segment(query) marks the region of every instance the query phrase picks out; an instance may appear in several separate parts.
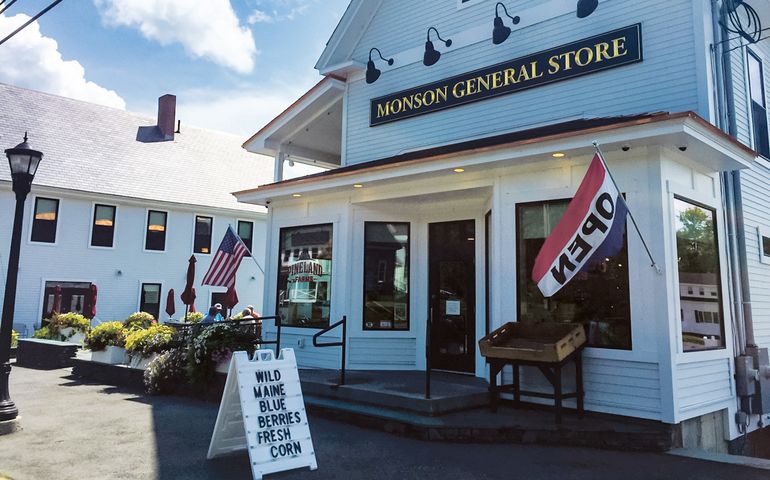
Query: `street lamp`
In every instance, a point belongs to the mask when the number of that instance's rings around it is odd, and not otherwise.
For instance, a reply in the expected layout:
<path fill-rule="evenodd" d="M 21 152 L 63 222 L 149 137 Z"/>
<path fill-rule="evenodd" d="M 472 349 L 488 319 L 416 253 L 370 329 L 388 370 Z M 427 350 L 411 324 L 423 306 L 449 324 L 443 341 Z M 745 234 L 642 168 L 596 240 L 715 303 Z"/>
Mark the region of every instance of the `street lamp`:
<path fill-rule="evenodd" d="M 0 422 L 10 421 L 15 419 L 18 415 L 18 409 L 10 397 L 9 388 L 11 333 L 14 314 L 22 227 L 25 200 L 31 189 L 32 182 L 43 155 L 41 152 L 30 149 L 27 140 L 27 135 L 25 131 L 24 141 L 20 144 L 13 148 L 5 150 L 9 163 L 11 172 L 13 189 L 16 196 L 16 204 L 7 274 L 3 307 L 0 322 Z"/>

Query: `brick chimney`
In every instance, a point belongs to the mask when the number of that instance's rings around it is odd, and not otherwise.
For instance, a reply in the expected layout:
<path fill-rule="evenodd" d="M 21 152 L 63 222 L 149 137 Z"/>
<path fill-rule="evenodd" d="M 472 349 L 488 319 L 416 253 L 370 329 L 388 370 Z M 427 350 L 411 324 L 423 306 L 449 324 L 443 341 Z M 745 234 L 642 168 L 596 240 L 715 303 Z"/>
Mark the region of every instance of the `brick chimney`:
<path fill-rule="evenodd" d="M 176 115 L 176 95 L 166 94 L 158 98 L 158 114 L 157 125 L 165 140 L 173 140 L 174 138 Z"/>

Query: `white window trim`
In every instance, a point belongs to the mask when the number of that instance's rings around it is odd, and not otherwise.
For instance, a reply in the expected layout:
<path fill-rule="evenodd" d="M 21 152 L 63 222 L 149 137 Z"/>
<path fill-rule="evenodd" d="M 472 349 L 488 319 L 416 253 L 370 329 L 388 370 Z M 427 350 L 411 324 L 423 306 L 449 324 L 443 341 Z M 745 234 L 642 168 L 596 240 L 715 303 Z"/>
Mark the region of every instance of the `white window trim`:
<path fill-rule="evenodd" d="M 115 250 L 118 237 L 118 205 L 110 204 L 103 202 L 94 201 L 92 204 L 90 222 L 89 235 L 87 241 L 88 248 L 99 250 Z M 111 247 L 97 246 L 92 245 L 92 241 L 95 217 L 95 210 L 97 205 L 108 206 L 115 208 L 113 222 L 113 239 Z"/>
<path fill-rule="evenodd" d="M 60 228 L 63 203 L 62 198 L 53 196 L 41 195 L 33 195 L 33 196 L 29 218 L 29 231 L 27 237 L 27 243 L 31 245 L 54 247 L 58 246 L 60 237 Z M 57 208 L 57 213 L 55 237 L 54 242 L 40 242 L 32 240 L 32 234 L 37 200 L 38 198 L 54 200 L 58 201 Z"/>
<path fill-rule="evenodd" d="M 235 218 L 235 225 L 236 235 L 240 238 L 238 230 L 239 222 L 248 222 L 252 224 L 252 240 L 251 251 L 252 257 L 254 254 L 254 246 L 255 242 L 256 222 L 257 221 L 243 218 Z"/>
<path fill-rule="evenodd" d="M 159 316 L 165 314 L 163 301 L 164 299 L 163 292 L 164 294 L 165 285 L 162 280 L 150 280 L 140 279 L 138 282 L 138 294 L 136 304 L 136 312 L 141 312 L 142 292 L 142 284 L 160 284 L 159 299 Z M 160 318 L 157 318 L 158 323 L 162 323 Z"/>
<path fill-rule="evenodd" d="M 142 246 L 143 252 L 147 253 L 162 254 L 166 253 L 169 238 L 168 238 L 170 219 L 170 211 L 156 208 L 146 208 L 145 220 L 143 225 Z M 147 249 L 147 231 L 149 224 L 149 215 L 150 211 L 162 212 L 166 213 L 166 235 L 163 250 L 151 250 Z"/>
<path fill-rule="evenodd" d="M 69 278 L 54 277 L 54 278 L 43 277 L 41 279 L 38 308 L 36 315 L 42 314 L 45 301 L 45 286 L 47 282 L 85 283 L 94 284 L 96 283 L 92 280 L 88 280 Z M 42 325 L 42 317 L 33 321 L 33 330 L 41 325 Z M 93 321 L 98 318 L 98 315 L 92 319 L 92 327 L 93 325 Z M 21 324 L 25 322 L 17 322 Z M 97 309 L 97 315 L 98 313 L 98 307 Z"/>
<path fill-rule="evenodd" d="M 214 249 L 214 236 L 216 220 L 214 215 L 197 213 L 193 213 L 192 224 L 191 253 L 195 255 L 211 256 Z M 195 252 L 195 239 L 197 220 L 198 216 L 199 217 L 211 218 L 211 237 L 209 249 L 209 253 Z"/>
<path fill-rule="evenodd" d="M 469 0 L 465 2 L 462 1 L 464 0 L 457 0 L 457 9 L 460 10 L 467 8 L 474 5 L 479 4 L 488 0 Z"/>
<path fill-rule="evenodd" d="M 755 136 L 751 92 L 751 84 L 749 62 L 749 56 L 753 55 L 759 62 L 762 70 L 763 90 L 765 97 L 765 104 L 766 116 L 768 116 L 768 124 L 769 128 L 768 135 L 770 139 L 770 98 L 768 98 L 768 78 L 763 55 L 751 47 L 747 47 L 745 55 L 743 58 L 744 66 L 744 86 L 746 94 L 746 105 L 748 121 L 748 130 L 751 148 L 756 151 L 757 148 Z M 770 159 L 764 157 L 760 154 L 757 158 L 759 162 L 766 166 L 770 166 Z"/>
<path fill-rule="evenodd" d="M 770 265 L 770 256 L 764 254 L 763 237 L 770 238 L 770 227 L 762 226 L 758 226 L 757 229 L 758 239 L 759 259 L 760 263 Z"/>
<path fill-rule="evenodd" d="M 676 248 L 676 235 L 674 202 L 678 196 L 681 201 L 699 204 L 714 211 L 714 217 L 717 223 L 716 232 L 720 273 L 719 277 L 721 297 L 719 301 L 721 308 L 721 320 L 723 328 L 723 348 L 698 351 L 691 351 L 685 352 L 682 342 L 683 335 L 682 324 L 679 314 L 682 310 L 681 297 L 678 293 L 673 296 L 674 310 L 677 312 L 675 326 L 676 335 L 674 339 L 676 347 L 673 352 L 676 364 L 685 364 L 727 358 L 732 358 L 732 335 L 731 326 L 732 322 L 729 301 L 727 300 L 728 286 L 726 282 L 726 266 L 722 260 L 725 253 L 725 236 L 723 230 L 724 226 L 720 216 L 721 212 L 717 199 L 708 197 L 702 193 L 669 181 L 667 185 L 669 204 L 669 226 L 674 256 L 678 255 Z M 680 282 L 678 268 L 674 265 L 671 272 L 675 288 L 674 293 L 679 291 Z"/>

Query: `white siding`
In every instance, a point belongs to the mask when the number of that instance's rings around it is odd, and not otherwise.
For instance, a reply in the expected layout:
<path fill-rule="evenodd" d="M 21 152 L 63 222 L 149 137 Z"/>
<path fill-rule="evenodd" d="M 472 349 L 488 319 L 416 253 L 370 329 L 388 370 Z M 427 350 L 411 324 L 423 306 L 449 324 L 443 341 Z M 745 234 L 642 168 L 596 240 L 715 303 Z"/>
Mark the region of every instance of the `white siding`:
<path fill-rule="evenodd" d="M 140 201 L 74 195 L 65 191 L 41 191 L 34 187 L 26 203 L 19 271 L 15 323 L 26 323 L 29 330 L 41 322 L 44 281 L 75 281 L 92 282 L 99 288 L 95 323 L 114 320 L 122 320 L 139 308 L 140 282 L 161 283 L 161 320 L 169 317 L 164 313 L 167 292 L 171 287 L 176 291 L 176 318 L 184 314 L 184 306 L 179 298 L 184 288 L 188 260 L 192 252 L 194 218 L 196 214 L 211 216 L 215 219 L 211 250 L 216 250 L 229 224 L 236 226 L 237 219 L 255 221 L 253 252 L 260 264 L 264 264 L 265 218 L 248 212 L 221 211 L 192 207 L 188 210 L 168 204 L 144 204 Z M 29 242 L 35 195 L 60 199 L 56 245 Z M 99 249 L 89 247 L 94 202 L 117 206 L 114 249 Z M 236 289 L 241 300 L 235 311 L 251 304 L 260 312 L 262 308 L 263 275 L 251 259 L 245 258 L 238 272 Z M 4 293 L 13 211 L 14 197 L 8 190 L 1 190 L 0 195 L 0 276 Z M 166 252 L 144 252 L 147 208 L 168 211 Z M 196 270 L 196 306 L 200 311 L 209 306 L 210 292 L 224 290 L 200 285 L 213 255 L 197 255 Z"/>
<path fill-rule="evenodd" d="M 349 338 L 349 364 L 350 368 L 380 370 L 392 370 L 405 369 L 414 370 L 416 366 L 416 339 L 412 338 L 398 339 L 378 338 Z"/>
<path fill-rule="evenodd" d="M 382 76 L 374 85 L 366 85 L 362 79 L 350 82 L 347 97 L 347 114 L 346 163 L 353 164 L 390 156 L 403 152 L 575 118 L 626 115 L 644 112 L 698 110 L 698 87 L 694 43 L 692 2 L 685 0 L 665 1 L 665 9 L 655 2 L 637 2 L 630 0 L 604 1 L 595 15 L 579 21 L 572 12 L 522 29 L 515 29 L 508 41 L 498 47 L 487 41 L 446 52 L 437 64 L 428 68 L 420 62 L 391 69 L 384 67 Z M 369 124 L 369 103 L 370 99 L 465 72 L 637 23 L 642 23 L 645 62 L 497 98 L 372 128 Z M 422 2 L 411 2 L 407 9 L 400 1 L 384 2 L 359 44 L 354 59 L 365 62 L 370 47 L 378 47 L 388 56 L 424 44 L 427 27 L 435 24 L 445 39 L 471 28 L 492 23 L 494 2 L 484 1 L 458 11 L 456 0 L 433 0 Z M 529 7 L 531 2 L 518 1 L 508 5 L 512 14 Z M 708 111 L 701 114 L 708 119 Z"/>
<path fill-rule="evenodd" d="M 694 417 L 714 410 L 713 405 L 730 401 L 732 397 L 730 377 L 731 373 L 730 365 L 731 359 L 724 358 L 710 361 L 684 364 L 678 365 L 675 372 L 677 385 L 677 399 L 680 414 L 682 419 Z"/>

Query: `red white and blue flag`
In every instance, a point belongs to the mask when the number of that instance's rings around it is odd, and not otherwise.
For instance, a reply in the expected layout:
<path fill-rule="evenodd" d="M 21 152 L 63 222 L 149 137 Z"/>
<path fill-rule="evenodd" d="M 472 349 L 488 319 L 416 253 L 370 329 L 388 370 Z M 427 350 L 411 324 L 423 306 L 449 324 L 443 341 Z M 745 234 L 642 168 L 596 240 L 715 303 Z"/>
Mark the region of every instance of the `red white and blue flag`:
<path fill-rule="evenodd" d="M 243 258 L 249 252 L 245 245 L 235 233 L 230 225 L 202 281 L 202 285 L 222 286 L 232 290 L 235 285 L 237 271 Z"/>
<path fill-rule="evenodd" d="M 548 237 L 535 260 L 532 276 L 542 294 L 546 297 L 553 296 L 580 271 L 589 270 L 609 257 L 616 255 L 622 248 L 628 210 L 624 200 L 606 168 L 598 152 L 593 159 L 585 176 L 561 220 Z"/>

